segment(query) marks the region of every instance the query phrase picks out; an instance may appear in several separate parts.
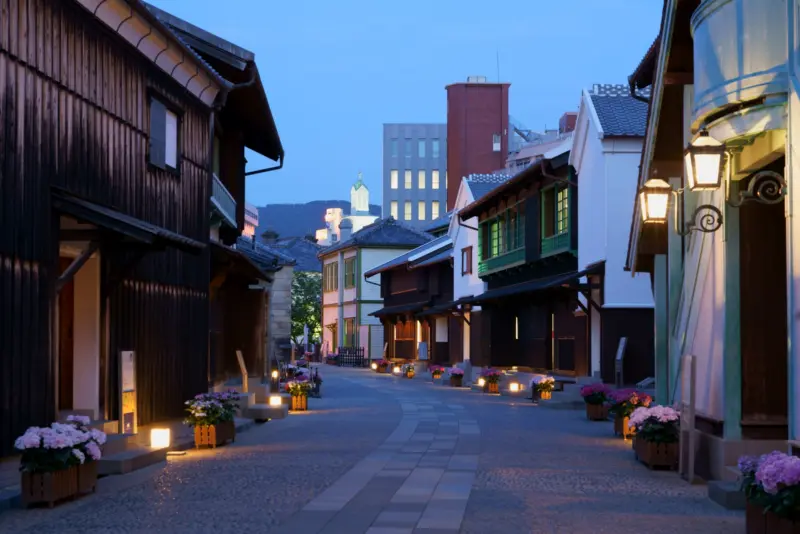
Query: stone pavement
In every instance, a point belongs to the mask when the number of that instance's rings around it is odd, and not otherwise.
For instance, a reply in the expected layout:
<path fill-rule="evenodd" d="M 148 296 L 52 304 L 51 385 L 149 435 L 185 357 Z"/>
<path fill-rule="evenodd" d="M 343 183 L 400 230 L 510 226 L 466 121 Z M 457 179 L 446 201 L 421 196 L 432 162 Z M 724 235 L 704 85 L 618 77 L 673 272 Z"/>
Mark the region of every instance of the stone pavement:
<path fill-rule="evenodd" d="M 590 423 L 579 411 L 546 410 L 519 399 L 485 396 L 479 393 L 364 371 L 324 367 L 325 381 L 322 399 L 310 399 L 311 412 L 264 424 L 238 437 L 235 444 L 212 451 L 196 451 L 130 475 L 103 479 L 97 494 L 51 509 L 16 510 L 0 514 L 0 532 L 82 533 L 87 532 L 163 532 L 188 533 L 267 532 L 271 534 L 550 533 L 744 533 L 743 514 L 724 510 L 705 498 L 705 486 L 689 486 L 674 473 L 649 471 L 635 461 L 629 443 L 613 437 L 611 423 Z"/>

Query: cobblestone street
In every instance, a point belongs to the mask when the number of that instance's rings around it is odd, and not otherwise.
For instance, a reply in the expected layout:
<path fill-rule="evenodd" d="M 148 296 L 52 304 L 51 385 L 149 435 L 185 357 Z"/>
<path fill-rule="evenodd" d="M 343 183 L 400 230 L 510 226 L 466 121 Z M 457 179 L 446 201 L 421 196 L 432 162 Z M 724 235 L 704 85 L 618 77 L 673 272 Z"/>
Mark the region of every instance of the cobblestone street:
<path fill-rule="evenodd" d="M 744 533 L 743 513 L 725 511 L 707 499 L 705 486 L 690 486 L 672 472 L 651 472 L 634 460 L 630 444 L 612 437 L 611 423 L 589 423 L 579 411 L 538 408 L 527 401 L 485 396 L 472 391 L 432 385 L 421 378 L 408 380 L 362 371 L 326 367 L 323 399 L 310 399 L 311 412 L 260 425 L 238 437 L 236 443 L 216 450 L 193 451 L 133 474 L 103 479 L 96 494 L 52 509 L 14 510 L 0 514 L 0 532 L 75 533 L 82 532 L 172 532 L 181 533 L 264 532 L 286 534 L 525 533 Z"/>

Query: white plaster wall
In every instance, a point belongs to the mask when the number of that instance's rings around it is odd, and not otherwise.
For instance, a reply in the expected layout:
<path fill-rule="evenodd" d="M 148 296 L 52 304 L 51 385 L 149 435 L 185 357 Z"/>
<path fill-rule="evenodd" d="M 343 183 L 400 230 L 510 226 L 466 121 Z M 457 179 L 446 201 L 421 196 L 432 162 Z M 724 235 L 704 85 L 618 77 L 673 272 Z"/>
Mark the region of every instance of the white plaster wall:
<path fill-rule="evenodd" d="M 356 316 L 357 305 L 354 303 L 345 303 L 342 307 L 342 318 L 355 318 Z"/>
<path fill-rule="evenodd" d="M 338 323 L 338 307 L 324 307 L 322 312 L 323 316 L 323 320 L 322 324 L 323 328 L 323 344 L 327 344 L 329 351 L 334 350 L 337 345 L 336 340 L 334 340 L 332 336 L 333 334 L 327 327 L 328 324 Z"/>
<path fill-rule="evenodd" d="M 609 139 L 604 141 L 605 155 L 605 197 L 606 201 L 604 230 L 605 256 L 604 307 L 654 307 L 653 298 L 649 275 L 640 273 L 632 277 L 624 268 L 627 257 L 627 247 L 635 197 L 637 192 L 638 168 L 640 162 L 642 145 L 641 141 Z M 584 241 L 583 234 L 579 234 L 579 243 Z M 591 227 L 594 221 L 591 219 L 585 223 Z M 579 217 L 579 221 L 585 220 L 582 212 Z M 584 183 L 579 179 L 580 189 Z M 589 263 L 580 262 L 585 267 Z M 593 247 L 590 242 L 586 248 Z M 579 210 L 583 206 L 579 202 Z"/>
<path fill-rule="evenodd" d="M 478 228 L 478 218 L 474 217 L 468 220 L 461 225 L 458 221 L 458 217 L 454 216 L 450 225 L 449 234 L 454 244 L 453 250 L 454 280 L 453 294 L 455 300 L 469 295 L 476 296 L 482 294 L 486 288 L 486 284 L 478 277 L 478 232 L 462 225 Z M 464 180 L 462 180 L 455 204 L 456 211 L 463 208 L 474 200 L 469 189 Z M 462 249 L 472 245 L 472 273 L 468 275 L 462 275 Z"/>
<path fill-rule="evenodd" d="M 392 249 L 366 248 L 361 250 L 362 272 L 360 277 L 361 289 L 361 300 L 382 300 L 380 293 L 380 286 L 381 278 L 380 274 L 374 276 L 369 279 L 371 283 L 366 282 L 363 277 L 363 273 L 383 264 L 400 255 L 410 250 L 415 247 L 410 247 L 405 249 Z"/>
<path fill-rule="evenodd" d="M 378 310 L 384 306 L 380 303 L 360 303 L 361 311 L 361 325 L 381 325 L 379 318 L 369 315 Z"/>
<path fill-rule="evenodd" d="M 92 410 L 93 419 L 99 417 L 99 373 L 100 351 L 100 258 L 96 255 L 87 261 L 74 277 L 74 309 L 73 352 L 74 356 L 73 369 L 73 408 L 77 410 Z"/>
<path fill-rule="evenodd" d="M 576 148 L 574 166 L 578 175 L 578 204 L 579 208 L 578 227 L 578 265 L 582 269 L 591 264 L 607 259 L 606 250 L 606 189 L 605 185 L 606 177 L 605 159 L 603 151 L 603 144 L 593 123 L 581 109 L 579 127 L 585 130 L 586 134 L 577 136 L 575 140 L 579 144 Z M 629 205 L 632 201 L 633 197 L 624 199 Z M 619 205 L 622 206 L 623 199 L 619 199 Z M 624 242 L 627 243 L 627 235 Z"/>
<path fill-rule="evenodd" d="M 724 420 L 723 394 L 725 318 L 724 313 L 725 287 L 723 230 L 712 234 L 692 233 L 685 259 L 684 276 L 676 325 L 672 333 L 671 345 L 675 359 L 682 355 L 694 355 L 696 359 L 696 405 L 698 413 Z M 677 400 L 681 399 L 681 375 L 684 387 L 688 388 L 689 369 L 682 369 L 676 384 L 670 384 L 670 396 Z M 701 203 L 710 200 L 711 194 L 704 194 Z M 711 202 L 719 206 L 720 197 Z M 712 194 L 719 196 L 719 191 Z"/>

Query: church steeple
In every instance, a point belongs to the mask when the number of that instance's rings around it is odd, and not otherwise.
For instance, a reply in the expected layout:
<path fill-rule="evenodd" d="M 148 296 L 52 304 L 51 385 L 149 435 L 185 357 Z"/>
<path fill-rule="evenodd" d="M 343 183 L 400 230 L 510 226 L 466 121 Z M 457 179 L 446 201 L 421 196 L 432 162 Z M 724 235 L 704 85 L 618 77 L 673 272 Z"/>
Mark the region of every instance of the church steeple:
<path fill-rule="evenodd" d="M 361 172 L 359 170 L 357 180 L 351 188 L 350 197 L 351 195 L 351 204 L 350 215 L 364 215 L 369 213 L 369 190 L 363 182 L 363 177 Z"/>

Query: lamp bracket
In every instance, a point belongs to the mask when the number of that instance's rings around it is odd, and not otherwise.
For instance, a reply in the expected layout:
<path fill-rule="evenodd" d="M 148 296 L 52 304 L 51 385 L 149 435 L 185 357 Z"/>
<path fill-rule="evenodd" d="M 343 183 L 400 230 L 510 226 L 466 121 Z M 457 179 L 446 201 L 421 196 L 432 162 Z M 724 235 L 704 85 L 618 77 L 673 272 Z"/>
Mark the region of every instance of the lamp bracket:
<path fill-rule="evenodd" d="M 709 204 L 703 204 L 696 207 L 687 223 L 679 218 L 679 204 L 676 197 L 675 207 L 675 232 L 681 236 L 685 236 L 695 231 L 703 233 L 711 233 L 715 232 L 721 228 L 723 224 L 723 215 L 720 209 L 713 205 Z M 683 188 L 674 193 L 677 198 L 683 193 Z"/>
<path fill-rule="evenodd" d="M 787 192 L 787 187 L 783 176 L 776 172 L 767 170 L 763 170 L 755 174 L 750 180 L 746 190 L 738 192 L 738 200 L 728 199 L 728 204 L 733 207 L 739 207 L 747 203 L 758 203 L 770 205 L 781 203 Z"/>

